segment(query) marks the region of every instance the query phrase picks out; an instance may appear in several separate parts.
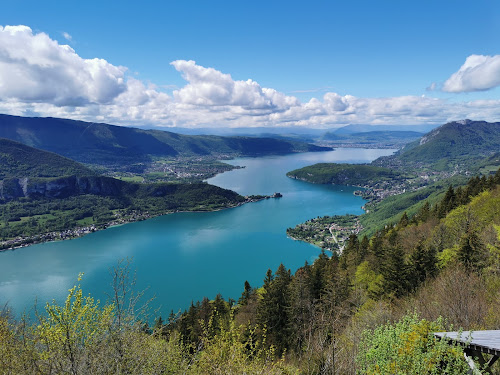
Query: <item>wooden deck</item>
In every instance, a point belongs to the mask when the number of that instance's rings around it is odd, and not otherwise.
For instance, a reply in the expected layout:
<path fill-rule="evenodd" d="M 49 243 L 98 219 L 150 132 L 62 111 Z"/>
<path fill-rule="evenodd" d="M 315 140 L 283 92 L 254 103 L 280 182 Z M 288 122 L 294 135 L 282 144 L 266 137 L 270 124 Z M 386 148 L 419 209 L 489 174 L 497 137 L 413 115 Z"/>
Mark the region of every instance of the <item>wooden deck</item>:
<path fill-rule="evenodd" d="M 473 374 L 477 373 L 477 367 L 476 362 L 489 373 L 491 370 L 491 366 L 497 361 L 500 356 L 500 330 L 485 330 L 483 331 L 444 332 L 435 332 L 434 335 L 439 338 L 447 340 L 451 344 L 458 344 L 463 346 L 464 348 L 465 357 L 471 368 L 469 374 Z M 484 353 L 492 356 L 487 362 L 483 355 Z"/>

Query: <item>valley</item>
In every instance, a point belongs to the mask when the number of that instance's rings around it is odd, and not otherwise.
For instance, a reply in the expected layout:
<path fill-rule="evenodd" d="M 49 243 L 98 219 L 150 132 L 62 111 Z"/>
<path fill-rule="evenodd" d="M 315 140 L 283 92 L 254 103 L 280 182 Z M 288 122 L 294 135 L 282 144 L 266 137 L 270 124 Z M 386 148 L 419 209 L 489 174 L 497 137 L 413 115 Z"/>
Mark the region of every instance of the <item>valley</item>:
<path fill-rule="evenodd" d="M 206 337 L 218 338 L 218 333 L 203 333 L 203 325 L 217 319 L 221 332 L 234 332 L 231 324 L 238 324 L 237 333 L 262 339 L 261 327 L 267 327 L 265 348 L 281 353 L 290 352 L 285 366 L 300 369 L 320 366 L 316 356 L 329 356 L 337 345 L 349 345 L 336 352 L 338 370 L 347 373 L 353 365 L 371 367 L 362 345 L 378 345 L 362 336 L 383 325 L 387 318 L 410 322 L 410 330 L 424 323 L 415 316 L 404 315 L 407 307 L 431 319 L 434 328 L 449 329 L 437 316 L 448 315 L 454 324 L 467 324 L 452 312 L 452 301 L 445 301 L 440 310 L 432 310 L 443 283 L 477 296 L 483 279 L 489 286 L 497 283 L 499 170 L 497 153 L 478 148 L 467 157 L 453 156 L 453 146 L 439 161 L 405 157 L 405 148 L 393 155 L 394 150 L 349 148 L 327 151 L 216 160 L 215 156 L 154 157 L 136 172 L 107 165 L 84 164 L 9 140 L 2 140 L 2 224 L 5 248 L 32 245 L 0 254 L 0 295 L 7 299 L 10 311 L 26 311 L 36 298 L 63 300 L 78 271 L 87 273 L 83 286 L 94 296 L 106 301 L 108 293 L 103 287 L 116 260 L 132 258 L 139 275 L 137 287 L 144 290 L 151 285 L 156 295 L 151 306 L 164 315 L 171 309 L 167 322 L 157 314 L 146 332 L 152 340 L 179 335 L 172 345 L 194 346 Z M 493 313 L 477 316 L 474 327 L 493 327 L 500 319 L 496 312 L 497 288 L 484 290 L 484 296 L 465 303 L 464 310 L 476 302 Z M 333 342 L 318 341 L 318 335 L 331 335 Z M 462 361 L 453 359 L 453 367 L 460 368 Z M 454 170 L 440 168 L 456 162 Z M 313 345 L 302 354 L 304 342 Z M 358 319 L 372 323 L 357 326 Z M 409 146 L 415 156 L 419 146 Z M 15 237 L 16 230 L 29 236 Z M 311 337 L 306 327 L 315 327 Z M 349 340 L 360 340 L 359 348 Z M 427 350 L 437 350 L 434 343 Z M 333 332 L 330 323 L 337 322 Z"/>
<path fill-rule="evenodd" d="M 500 1 L 250 1 L 77 1 L 3 1 L 0 28 L 0 375 L 500 375 L 500 53 L 498 49 Z"/>

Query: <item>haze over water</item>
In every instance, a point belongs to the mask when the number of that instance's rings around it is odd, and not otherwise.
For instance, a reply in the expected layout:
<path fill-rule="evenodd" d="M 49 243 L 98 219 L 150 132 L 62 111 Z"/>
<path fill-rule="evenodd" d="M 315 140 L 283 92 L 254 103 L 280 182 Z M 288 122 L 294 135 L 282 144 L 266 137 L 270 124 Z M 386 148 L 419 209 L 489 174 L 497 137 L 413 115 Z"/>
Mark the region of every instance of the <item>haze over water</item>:
<path fill-rule="evenodd" d="M 208 181 L 212 184 L 233 190 L 243 195 L 282 193 L 284 198 L 266 200 L 216 212 L 171 214 L 140 222 L 115 227 L 73 240 L 41 244 L 16 250 L 0 253 L 0 304 L 8 302 L 17 314 L 32 307 L 36 297 L 40 307 L 54 298 L 59 302 L 63 301 L 69 288 L 74 285 L 80 271 L 85 273 L 82 285 L 85 294 L 89 293 L 102 300 L 106 300 L 106 292 L 110 292 L 110 269 L 122 258 L 133 257 L 132 268 L 137 271 L 137 290 L 149 288 L 147 294 L 156 296 L 152 306 L 161 308 L 161 313 L 165 318 L 171 310 L 186 309 L 192 301 L 200 300 L 205 296 L 213 299 L 219 292 L 226 298 L 238 299 L 243 289 L 244 280 L 248 280 L 252 286 L 260 286 L 268 268 L 275 271 L 281 262 L 294 271 L 306 261 L 312 262 L 319 253 L 319 249 L 309 244 L 292 240 L 286 236 L 286 229 L 314 217 L 346 213 L 361 214 L 364 201 L 353 194 L 354 187 L 316 185 L 287 178 L 285 172 L 319 162 L 344 162 L 353 163 L 368 162 L 380 156 L 390 154 L 395 150 L 351 149 L 338 149 L 330 152 L 307 153 L 268 157 L 235 159 L 228 163 L 246 167 L 221 174 Z"/>

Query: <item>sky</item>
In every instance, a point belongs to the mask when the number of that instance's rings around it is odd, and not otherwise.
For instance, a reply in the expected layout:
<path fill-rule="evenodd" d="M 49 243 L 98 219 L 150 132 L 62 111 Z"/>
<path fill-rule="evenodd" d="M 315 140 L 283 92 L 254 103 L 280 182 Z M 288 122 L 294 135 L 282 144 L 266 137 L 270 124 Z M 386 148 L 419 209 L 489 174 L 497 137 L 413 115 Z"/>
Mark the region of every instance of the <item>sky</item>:
<path fill-rule="evenodd" d="M 394 0 L 310 1 L 126 1 L 43 1 L 3 0 L 0 16 L 0 113 L 24 116 L 50 116 L 130 126 L 229 127 L 305 127 L 327 129 L 353 124 L 382 124 L 395 125 L 438 124 L 461 119 L 500 121 L 500 1 L 429 0 L 409 1 Z"/>

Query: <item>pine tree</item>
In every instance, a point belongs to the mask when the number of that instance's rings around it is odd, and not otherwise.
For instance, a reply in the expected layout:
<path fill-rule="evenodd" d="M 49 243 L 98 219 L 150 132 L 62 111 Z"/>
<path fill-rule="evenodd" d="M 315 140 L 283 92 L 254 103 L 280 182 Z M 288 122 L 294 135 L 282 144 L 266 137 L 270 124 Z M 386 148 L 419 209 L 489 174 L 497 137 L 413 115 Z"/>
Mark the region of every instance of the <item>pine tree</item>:
<path fill-rule="evenodd" d="M 159 336 L 166 336 L 167 332 L 166 327 L 161 316 L 160 316 L 156 319 L 153 330 L 153 334 Z"/>
<path fill-rule="evenodd" d="M 409 219 L 407 215 L 407 212 L 405 211 L 402 216 L 398 224 L 399 229 L 400 228 L 403 228 L 409 225 Z"/>
<path fill-rule="evenodd" d="M 417 215 L 415 215 L 419 223 L 420 222 L 426 222 L 430 216 L 430 212 L 431 210 L 430 205 L 428 201 L 425 201 L 425 202 L 418 212 Z"/>
<path fill-rule="evenodd" d="M 290 335 L 290 321 L 289 317 L 290 305 L 290 299 L 289 286 L 291 279 L 290 271 L 280 264 L 273 280 L 264 286 L 265 292 L 259 303 L 257 315 L 259 323 L 267 329 L 268 340 L 270 344 L 274 344 L 280 356 L 284 350 L 288 348 Z"/>
<path fill-rule="evenodd" d="M 398 245 L 390 248 L 386 255 L 385 260 L 381 270 L 384 278 L 384 291 L 388 294 L 399 298 L 408 292 L 407 271 L 407 267 L 405 263 L 403 250 Z"/>
<path fill-rule="evenodd" d="M 444 218 L 448 212 L 449 212 L 457 206 L 457 202 L 455 192 L 452 186 L 450 185 L 444 197 L 441 201 L 439 205 L 438 216 L 438 218 Z"/>
<path fill-rule="evenodd" d="M 264 287 L 265 287 L 269 286 L 271 282 L 272 282 L 274 278 L 273 273 L 271 269 L 268 269 L 266 273 L 266 276 L 264 280 Z"/>
<path fill-rule="evenodd" d="M 365 234 L 362 239 L 359 245 L 359 252 L 361 261 L 366 257 L 369 251 L 370 247 L 370 243 L 369 239 Z"/>
<path fill-rule="evenodd" d="M 244 286 L 244 290 L 239 300 L 238 299 L 238 304 L 242 306 L 247 305 L 253 290 L 249 282 L 247 281 L 245 281 Z"/>
<path fill-rule="evenodd" d="M 458 257 L 459 261 L 463 264 L 466 269 L 471 270 L 479 270 L 483 266 L 482 262 L 484 254 L 484 246 L 480 240 L 478 235 L 474 230 L 470 230 L 463 235 L 460 241 L 458 252 Z"/>
<path fill-rule="evenodd" d="M 374 268 L 374 269 L 377 273 L 380 269 L 383 262 L 384 257 L 385 253 L 383 235 L 379 232 L 378 232 L 372 237 L 371 242 L 370 251 L 372 255 L 373 253 L 374 258 L 372 264 Z"/>
<path fill-rule="evenodd" d="M 422 241 L 420 241 L 415 248 L 412 253 L 410 257 L 409 272 L 409 281 L 413 288 L 416 288 L 422 283 L 429 277 L 434 275 L 436 271 L 436 263 L 437 261 L 435 252 L 430 249 L 426 249 Z"/>

